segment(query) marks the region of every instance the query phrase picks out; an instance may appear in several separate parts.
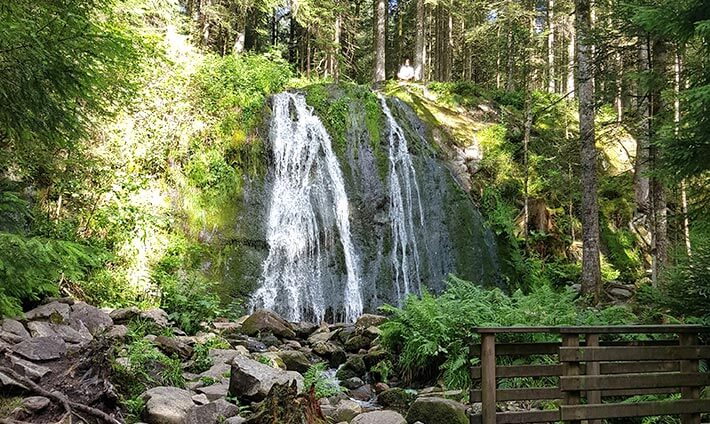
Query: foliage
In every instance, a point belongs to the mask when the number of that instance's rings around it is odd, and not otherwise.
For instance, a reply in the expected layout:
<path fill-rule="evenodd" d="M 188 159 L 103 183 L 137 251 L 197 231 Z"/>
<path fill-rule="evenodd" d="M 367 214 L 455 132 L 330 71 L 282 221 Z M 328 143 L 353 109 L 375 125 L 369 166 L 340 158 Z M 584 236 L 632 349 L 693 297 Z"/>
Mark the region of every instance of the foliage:
<path fill-rule="evenodd" d="M 311 365 L 304 375 L 304 387 L 306 391 L 312 386 L 314 387 L 315 395 L 317 399 L 334 396 L 342 392 L 343 388 L 326 376 L 326 362 L 321 362 Z"/>
<path fill-rule="evenodd" d="M 214 337 L 202 343 L 196 343 L 193 348 L 192 364 L 190 371 L 197 374 L 206 371 L 213 365 L 213 361 L 209 354 L 210 350 L 215 349 L 229 349 L 230 347 L 229 343 L 225 340 L 219 337 Z"/>
<path fill-rule="evenodd" d="M 666 271 L 660 291 L 660 306 L 667 310 L 673 315 L 681 317 L 698 317 L 706 323 L 710 322 L 710 280 L 707 275 L 710 271 L 710 239 L 704 238 L 696 239 L 696 243 L 690 257 L 683 254 L 678 255 L 677 262 Z"/>
<path fill-rule="evenodd" d="M 389 360 L 380 361 L 371 368 L 370 373 L 374 376 L 376 376 L 377 380 L 387 383 L 389 379 L 393 372 L 393 363 Z"/>
<path fill-rule="evenodd" d="M 636 317 L 625 307 L 616 307 L 599 310 L 579 308 L 574 301 L 575 295 L 572 291 L 555 291 L 548 285 L 533 287 L 529 295 L 518 291 L 508 295 L 498 289 L 488 290 L 469 282 L 449 276 L 447 290 L 437 298 L 425 292 L 420 299 L 413 297 L 408 298 L 402 310 L 388 305 L 381 309 L 393 316 L 381 328 L 383 345 L 390 350 L 398 361 L 396 366 L 406 380 L 426 380 L 435 378 L 441 373 L 447 386 L 453 388 L 464 388 L 470 384 L 468 373 L 467 343 L 476 337 L 470 330 L 478 326 L 510 326 L 519 325 L 542 326 L 595 324 L 627 324 L 635 321 Z M 522 335 L 520 339 L 539 339 L 540 335 Z"/>

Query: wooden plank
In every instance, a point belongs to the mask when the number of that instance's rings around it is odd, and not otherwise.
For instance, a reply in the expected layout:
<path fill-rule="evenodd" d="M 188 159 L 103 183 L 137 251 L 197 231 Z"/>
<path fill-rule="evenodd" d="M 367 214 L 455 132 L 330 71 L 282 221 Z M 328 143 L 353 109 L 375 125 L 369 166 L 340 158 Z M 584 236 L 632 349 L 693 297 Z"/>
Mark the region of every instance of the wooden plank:
<path fill-rule="evenodd" d="M 710 374 L 692 373 L 651 373 L 649 374 L 622 374 L 595 376 L 561 376 L 559 384 L 560 390 L 565 391 L 587 391 L 615 389 L 653 388 L 668 387 L 697 387 L 710 385 Z"/>
<path fill-rule="evenodd" d="M 560 414 L 559 410 L 547 410 L 543 411 L 533 411 L 513 412 L 499 413 L 496 418 L 496 423 L 501 424 L 511 424 L 534 423 L 540 423 L 557 422 L 560 418 Z"/>
<path fill-rule="evenodd" d="M 562 371 L 562 364 L 556 364 L 552 365 L 529 365 L 507 366 L 496 366 L 496 374 L 497 378 L 530 377 L 560 376 Z M 471 376 L 474 381 L 480 379 L 481 374 L 480 367 L 472 367 L 471 372 Z"/>
<path fill-rule="evenodd" d="M 580 375 L 580 366 L 579 362 L 569 361 L 563 364 L 563 375 L 570 378 Z M 562 335 L 562 345 L 567 349 L 578 349 L 579 345 L 579 334 L 569 334 Z M 565 393 L 564 404 L 567 405 L 577 405 L 580 403 L 581 391 L 568 391 Z M 573 420 L 568 422 L 571 424 L 581 424 L 581 420 Z M 564 348 L 561 347 L 560 350 Z"/>
<path fill-rule="evenodd" d="M 600 391 L 586 391 L 587 404 L 602 404 L 602 396 Z M 600 362 L 591 362 L 586 364 L 586 375 L 591 376 L 600 376 Z M 599 346 L 599 334 L 586 334 L 585 339 L 585 345 L 589 347 L 595 347 Z M 601 420 L 589 420 L 587 424 L 601 424 Z"/>
<path fill-rule="evenodd" d="M 618 346 L 678 346 L 678 340 L 669 339 L 667 340 L 637 340 L 615 341 L 604 341 L 599 343 L 599 346 L 611 346 L 609 347 Z"/>
<path fill-rule="evenodd" d="M 589 405 L 566 405 L 560 406 L 560 419 L 566 421 L 586 419 L 597 419 L 631 417 L 653 416 L 660 415 L 674 415 L 683 413 L 690 414 L 710 412 L 710 400 L 678 400 L 676 401 L 668 401 L 646 402 L 637 403 Z"/>
<path fill-rule="evenodd" d="M 531 388 L 509 389 L 498 389 L 496 392 L 496 401 L 499 402 L 503 401 L 524 400 L 560 399 L 563 397 L 561 391 L 556 387 L 543 387 L 541 388 Z M 480 390 L 476 390 L 472 392 L 470 399 L 471 402 L 482 402 L 482 395 Z"/>
<path fill-rule="evenodd" d="M 545 355 L 557 355 L 560 347 L 560 343 L 554 342 L 545 342 L 541 343 L 519 343 L 497 344 L 496 347 L 496 356 L 505 356 L 507 355 L 514 356 Z M 480 356 L 481 349 L 481 345 L 472 345 L 469 350 L 473 356 Z"/>
<path fill-rule="evenodd" d="M 495 334 L 482 334 L 482 352 L 481 357 L 482 379 L 481 387 L 482 395 L 482 424 L 496 424 L 496 376 L 495 372 L 496 368 L 496 355 Z"/>
<path fill-rule="evenodd" d="M 570 333 L 577 334 L 659 334 L 670 333 L 674 334 L 691 333 L 696 334 L 700 332 L 706 333 L 710 332 L 710 327 L 699 325 L 632 325 L 630 326 L 580 326 L 566 327 L 568 326 L 559 327 L 559 333 L 564 334 Z"/>
<path fill-rule="evenodd" d="M 710 346 L 653 346 L 649 347 L 560 347 L 560 361 L 565 362 L 570 361 L 574 362 L 585 361 L 632 361 L 655 360 L 696 360 L 710 357 Z"/>
<path fill-rule="evenodd" d="M 621 374 L 636 373 L 659 372 L 676 372 L 680 370 L 680 367 L 678 361 L 649 361 L 647 362 L 600 362 L 600 368 L 601 374 Z"/>
<path fill-rule="evenodd" d="M 682 385 L 681 390 L 681 399 L 698 399 L 700 394 L 700 388 L 696 386 L 692 386 Z M 699 362 L 696 360 L 684 360 L 679 363 L 681 373 L 697 373 L 699 370 Z M 681 424 L 701 424 L 701 415 L 698 413 L 686 413 L 681 415 Z M 683 346 L 694 345 L 698 342 L 696 334 L 681 334 L 679 337 L 679 343 Z"/>
<path fill-rule="evenodd" d="M 487 334 L 510 333 L 548 333 L 557 334 L 559 331 L 559 327 L 541 327 L 519 326 L 514 326 L 512 327 L 478 327 L 474 328 L 474 331 L 480 334 Z"/>
<path fill-rule="evenodd" d="M 641 395 L 656 394 L 664 394 L 677 393 L 680 389 L 677 387 L 670 387 L 666 388 L 646 388 L 642 389 L 638 388 L 632 389 L 626 389 L 606 390 L 602 392 L 602 397 L 625 397 Z"/>

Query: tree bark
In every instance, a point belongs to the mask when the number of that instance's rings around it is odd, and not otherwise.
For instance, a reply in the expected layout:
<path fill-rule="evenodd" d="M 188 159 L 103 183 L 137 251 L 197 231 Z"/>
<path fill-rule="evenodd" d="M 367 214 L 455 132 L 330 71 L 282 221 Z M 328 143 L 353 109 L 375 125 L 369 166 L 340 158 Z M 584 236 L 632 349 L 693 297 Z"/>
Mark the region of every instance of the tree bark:
<path fill-rule="evenodd" d="M 595 130 L 594 126 L 595 112 L 595 96 L 592 66 L 591 47 L 589 41 L 591 33 L 591 0 L 575 0 L 576 9 L 577 53 L 578 72 L 577 83 L 579 99 L 579 110 L 581 149 L 582 216 L 583 259 L 581 289 L 583 294 L 592 296 L 595 303 L 599 301 L 601 289 L 600 255 L 599 248 L 599 218 L 597 194 L 597 180 L 596 169 L 597 153 L 595 143 Z"/>
<path fill-rule="evenodd" d="M 653 241 L 653 256 L 652 279 L 656 285 L 668 262 L 668 252 L 670 243 L 668 238 L 667 207 L 665 188 L 661 180 L 656 176 L 651 176 L 650 185 L 653 217 L 652 221 L 653 225 L 652 237 Z M 667 110 L 662 94 L 667 85 L 665 80 L 668 73 L 667 48 L 666 43 L 657 39 L 653 44 L 652 57 L 652 68 L 654 75 L 654 83 L 651 98 L 651 139 L 655 138 L 662 124 L 662 111 Z M 650 143 L 649 153 L 651 164 L 655 169 L 661 160 L 660 152 L 655 143 Z"/>
<path fill-rule="evenodd" d="M 569 37 L 567 51 L 568 58 L 567 71 L 567 78 L 566 89 L 568 93 L 575 93 L 575 51 L 576 39 L 575 29 L 572 21 L 569 22 L 568 29 Z M 574 94 L 571 95 L 574 97 Z"/>
<path fill-rule="evenodd" d="M 547 18 L 548 22 L 548 30 L 547 43 L 548 53 L 547 57 L 548 79 L 548 92 L 553 94 L 556 90 L 555 71 L 555 56 L 554 51 L 555 35 L 554 12 L 554 0 L 548 0 L 547 10 L 548 14 Z"/>
<path fill-rule="evenodd" d="M 680 99 L 680 94 L 682 83 L 682 49 L 678 48 L 675 55 L 674 78 L 674 131 L 677 138 L 680 133 L 680 122 L 681 118 Z M 692 256 L 692 247 L 690 235 L 688 208 L 687 193 L 685 179 L 680 182 L 681 194 L 681 206 L 683 217 L 683 233 L 687 257 Z"/>
<path fill-rule="evenodd" d="M 374 82 L 377 83 L 384 81 L 386 78 L 385 63 L 386 33 L 386 19 L 387 5 L 386 0 L 374 0 L 374 50 L 373 77 Z"/>
<path fill-rule="evenodd" d="M 342 16 L 339 12 L 336 16 L 334 31 L 334 42 L 332 55 L 331 59 L 332 69 L 331 69 L 335 83 L 339 83 L 340 73 L 340 50 L 341 42 L 342 20 Z"/>
<path fill-rule="evenodd" d="M 417 0 L 416 9 L 416 34 L 415 43 L 414 66 L 414 77 L 416 81 L 422 81 L 424 78 L 425 40 L 425 7 L 424 0 Z"/>

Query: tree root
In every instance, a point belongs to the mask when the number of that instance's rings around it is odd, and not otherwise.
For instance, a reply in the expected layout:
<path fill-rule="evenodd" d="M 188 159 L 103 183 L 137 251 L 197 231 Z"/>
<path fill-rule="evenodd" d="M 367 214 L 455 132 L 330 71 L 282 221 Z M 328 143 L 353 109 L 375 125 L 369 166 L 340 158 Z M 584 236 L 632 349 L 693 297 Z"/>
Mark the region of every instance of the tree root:
<path fill-rule="evenodd" d="M 62 418 L 57 424 L 62 423 L 70 413 L 78 415 L 77 412 L 82 412 L 110 424 L 122 424 L 121 422 L 100 410 L 83 404 L 71 401 L 64 395 L 54 392 L 50 392 L 44 389 L 29 379 L 19 374 L 12 369 L 4 366 L 0 366 L 0 372 L 5 374 L 29 388 L 34 392 L 42 396 L 52 399 L 61 404 L 66 412 Z M 4 419 L 0 419 L 0 424 L 30 424 L 19 421 Z"/>

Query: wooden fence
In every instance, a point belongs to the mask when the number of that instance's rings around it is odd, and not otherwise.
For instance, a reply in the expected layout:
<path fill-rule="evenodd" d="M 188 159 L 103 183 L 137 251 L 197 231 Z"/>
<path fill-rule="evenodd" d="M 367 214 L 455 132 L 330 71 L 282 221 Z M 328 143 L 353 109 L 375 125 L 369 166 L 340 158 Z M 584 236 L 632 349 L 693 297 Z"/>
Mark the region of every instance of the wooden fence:
<path fill-rule="evenodd" d="M 481 402 L 481 414 L 471 414 L 471 424 L 556 422 L 578 423 L 582 420 L 599 424 L 601 419 L 679 414 L 683 424 L 701 424 L 701 413 L 710 413 L 710 399 L 700 399 L 700 390 L 710 384 L 710 374 L 700 372 L 699 360 L 710 358 L 710 346 L 699 344 L 699 335 L 710 332 L 710 328 L 691 325 L 665 325 L 660 326 L 562 327 L 482 327 L 474 329 L 480 336 L 480 343 L 471 343 L 469 351 L 473 357 L 480 357 L 480 366 L 471 367 L 472 386 L 469 397 L 472 403 Z M 497 402 L 510 401 L 542 401 L 557 408 L 514 412 L 496 412 Z M 541 387 L 519 388 L 498 388 L 499 379 L 534 377 Z M 622 403 L 624 399 L 634 395 L 680 393 L 680 397 L 648 402 Z M 551 342 L 510 343 L 501 342 L 525 334 L 529 340 L 533 334 L 544 334 Z M 526 358 L 525 362 L 542 362 L 538 365 L 497 365 L 496 358 L 509 357 L 508 363 L 514 358 Z"/>

